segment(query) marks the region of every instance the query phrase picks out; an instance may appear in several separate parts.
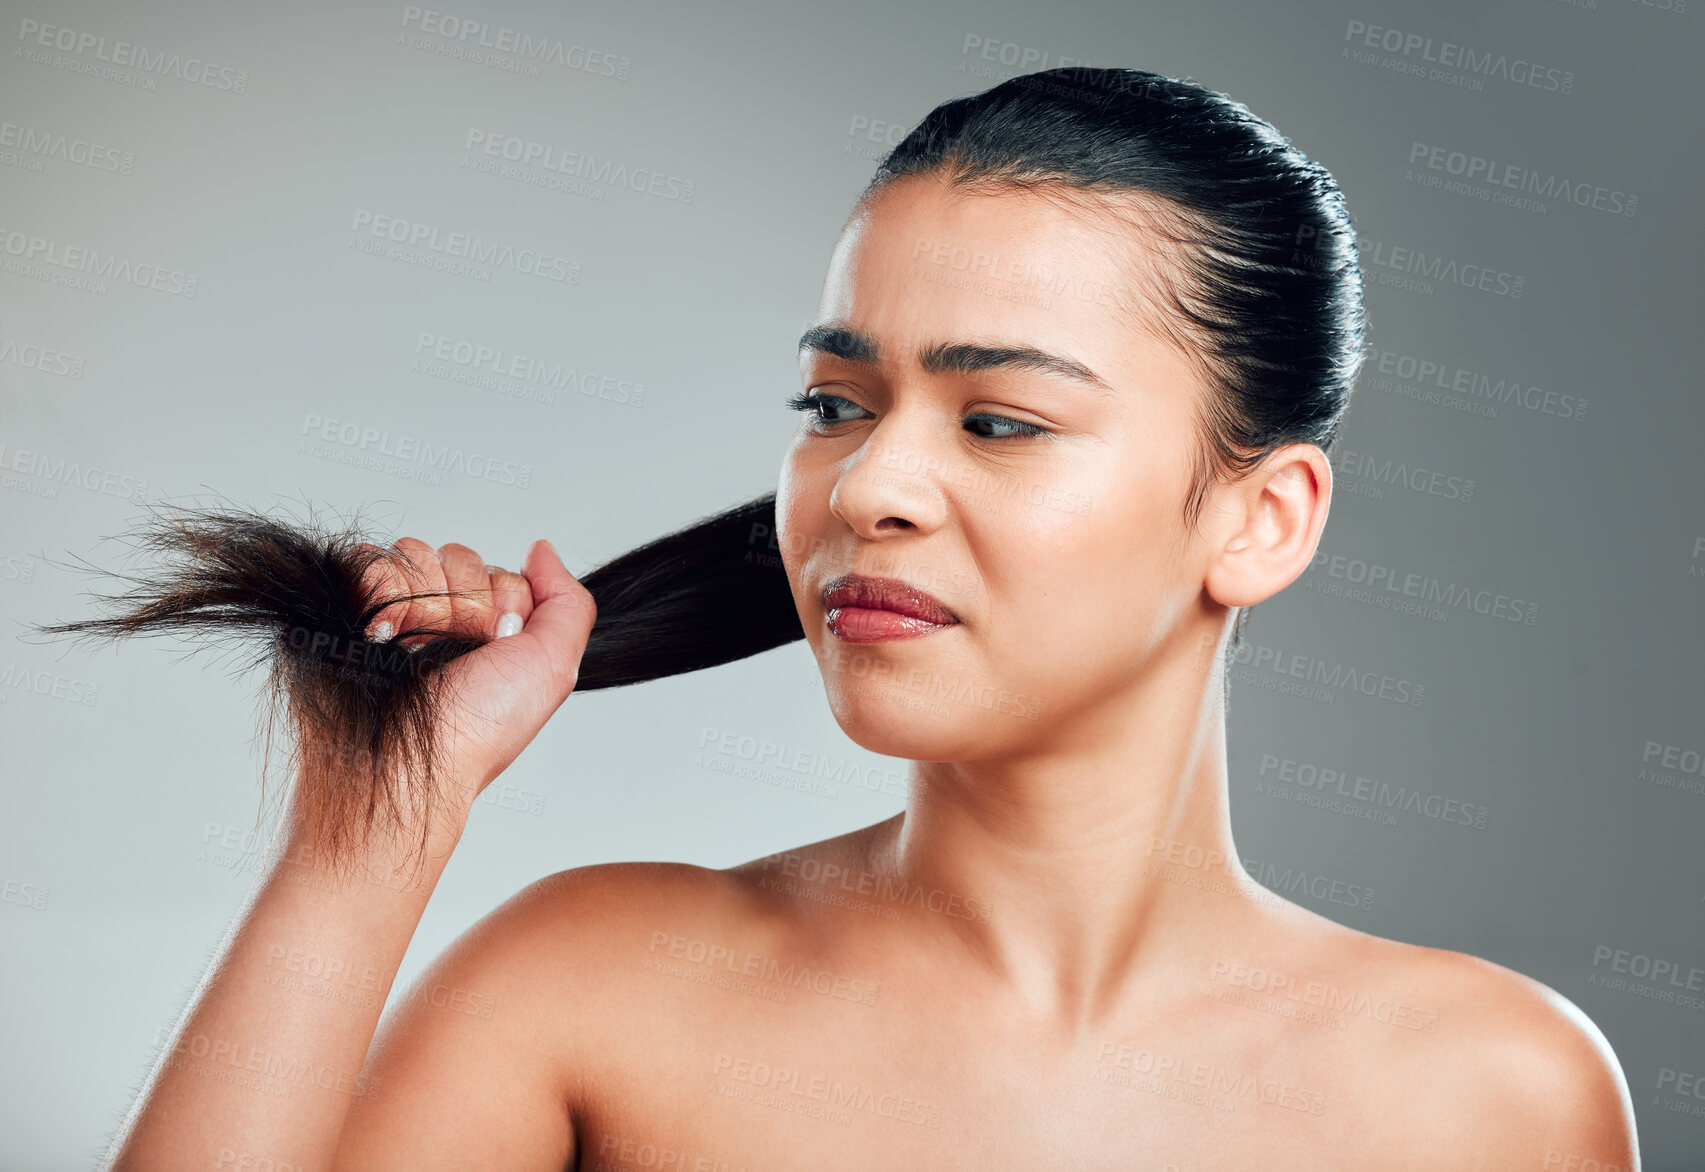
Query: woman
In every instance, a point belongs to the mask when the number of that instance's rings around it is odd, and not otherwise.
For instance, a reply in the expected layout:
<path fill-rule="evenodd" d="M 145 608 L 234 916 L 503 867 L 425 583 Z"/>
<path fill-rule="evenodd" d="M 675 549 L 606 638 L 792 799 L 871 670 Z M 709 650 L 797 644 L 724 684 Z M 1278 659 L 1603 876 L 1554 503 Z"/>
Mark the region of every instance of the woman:
<path fill-rule="evenodd" d="M 448 700 L 430 709 L 441 767 L 404 776 L 396 808 L 356 854 L 368 882 L 347 883 L 324 849 L 351 816 L 298 787 L 289 848 L 258 889 L 114 1146 L 118 1169 L 791 1169 L 808 1168 L 1489 1169 L 1636 1168 L 1632 1105 L 1609 1044 L 1582 1012 L 1542 984 L 1473 957 L 1374 938 L 1273 897 L 1242 870 L 1230 828 L 1225 753 L 1226 659 L 1248 609 L 1291 584 L 1309 564 L 1329 512 L 1332 448 L 1359 363 L 1363 324 L 1353 231 L 1333 179 L 1240 105 L 1195 85 L 1137 71 L 1065 69 L 1022 77 L 938 108 L 885 160 L 838 239 L 815 322 L 801 340 L 802 420 L 774 496 L 775 534 L 794 606 L 841 728 L 866 749 L 913 761 L 907 810 L 886 822 L 723 871 L 667 863 L 581 867 L 536 882 L 471 929 L 422 976 L 376 1037 L 379 996 L 396 970 L 471 806 L 575 688 L 598 607 L 543 541 L 516 572 L 492 568 L 468 546 L 401 540 L 362 585 L 376 598 L 408 597 L 372 614 L 366 639 L 408 648 L 446 631 L 473 648 L 442 667 Z"/>

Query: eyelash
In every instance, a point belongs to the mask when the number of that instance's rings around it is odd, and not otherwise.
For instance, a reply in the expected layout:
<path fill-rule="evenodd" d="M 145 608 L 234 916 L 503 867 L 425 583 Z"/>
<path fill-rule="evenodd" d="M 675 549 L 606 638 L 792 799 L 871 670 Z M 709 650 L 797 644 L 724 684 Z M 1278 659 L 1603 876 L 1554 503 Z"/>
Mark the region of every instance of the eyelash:
<path fill-rule="evenodd" d="M 977 437 L 999 441 L 1003 440 L 1032 439 L 1047 437 L 1053 435 L 1048 430 L 1026 422 L 990 413 L 983 412 L 971 415 L 966 419 L 987 419 L 998 420 L 1019 429 L 1016 433 Z M 824 404 L 830 401 L 858 406 L 843 397 L 811 392 L 796 394 L 786 400 L 785 405 L 795 411 L 819 411 Z M 824 420 L 819 418 L 817 422 L 824 425 L 847 421 L 843 420 Z"/>

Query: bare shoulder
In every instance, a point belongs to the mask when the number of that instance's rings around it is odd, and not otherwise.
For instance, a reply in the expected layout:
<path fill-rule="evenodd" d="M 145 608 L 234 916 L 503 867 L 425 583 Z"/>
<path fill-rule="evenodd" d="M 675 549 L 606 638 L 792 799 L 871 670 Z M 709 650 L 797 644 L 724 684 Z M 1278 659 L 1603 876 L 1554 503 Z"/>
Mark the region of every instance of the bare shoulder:
<path fill-rule="evenodd" d="M 661 924 L 719 930 L 784 932 L 796 928 L 801 908 L 799 901 L 778 900 L 766 879 L 779 874 L 855 874 L 869 865 L 870 844 L 884 824 L 878 824 L 816 842 L 793 847 L 720 870 L 680 863 L 642 862 L 603 864 L 562 871 L 532 883 L 492 915 L 509 923 L 509 930 L 547 935 L 564 932 L 583 940 L 588 931 L 610 946 L 623 940 L 649 947 L 651 930 L 661 930 Z"/>
<path fill-rule="evenodd" d="M 731 872 L 682 863 L 628 862 L 586 866 L 555 873 L 527 886 L 486 917 L 477 930 L 489 931 L 492 943 L 503 940 L 519 953 L 511 961 L 534 955 L 584 993 L 589 976 L 621 976 L 641 958 L 658 951 L 660 941 L 685 935 L 709 940 L 781 927 L 770 923 L 761 901 L 753 897 L 750 884 Z"/>
<path fill-rule="evenodd" d="M 866 863 L 870 837 L 879 827 L 870 827 L 719 870 L 684 863 L 630 862 L 594 865 L 561 871 L 529 884 L 473 927 L 455 947 L 486 970 L 501 969 L 511 976 L 533 970 L 547 997 L 554 988 L 574 988 L 576 1002 L 584 1004 L 589 990 L 609 987 L 615 996 L 632 987 L 631 975 L 652 960 L 681 957 L 683 947 L 694 960 L 735 948 L 748 951 L 796 947 L 816 905 L 810 901 L 779 897 L 769 878 L 801 868 L 854 873 Z"/>
<path fill-rule="evenodd" d="M 1430 1150 L 1436 1160 L 1444 1136 L 1461 1169 L 1557 1168 L 1598 1168 L 1605 1172 L 1631 1172 L 1638 1168 L 1632 1104 L 1619 1062 L 1602 1032 L 1580 1008 L 1545 984 L 1496 963 L 1463 953 L 1412 945 L 1359 933 L 1342 942 L 1351 968 L 1371 986 L 1403 989 L 1425 1027 L 1382 1031 L 1384 1056 L 1377 1081 L 1401 1104 L 1411 1124 L 1406 1141 L 1415 1157 Z"/>
<path fill-rule="evenodd" d="M 753 919 L 753 902 L 726 873 L 681 863 L 634 862 L 586 866 L 558 872 L 530 883 L 468 928 L 436 958 L 417 983 L 471 999 L 521 1032 L 542 1038 L 553 1031 L 585 1039 L 588 1030 L 622 1012 L 648 955 L 657 950 L 657 940 L 688 934 L 714 939 Z"/>
<path fill-rule="evenodd" d="M 693 1022 L 695 984 L 661 975 L 658 960 L 680 941 L 725 941 L 769 930 L 760 908 L 728 874 L 682 863 L 629 863 L 576 868 L 535 881 L 468 928 L 397 997 L 380 1028 L 366 1068 L 369 1086 L 384 1088 L 353 1103 L 336 1167 L 369 1169 L 417 1167 L 428 1154 L 435 1166 L 561 1168 L 574 1152 L 577 1111 L 588 1101 L 588 1087 L 620 1085 L 633 1066 L 669 1054 Z"/>

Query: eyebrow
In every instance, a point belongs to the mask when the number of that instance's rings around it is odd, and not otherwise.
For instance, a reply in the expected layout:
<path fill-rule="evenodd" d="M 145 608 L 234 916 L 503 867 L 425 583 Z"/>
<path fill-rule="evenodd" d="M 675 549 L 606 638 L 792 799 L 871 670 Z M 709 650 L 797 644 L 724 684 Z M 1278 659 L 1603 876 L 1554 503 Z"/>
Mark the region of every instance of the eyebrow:
<path fill-rule="evenodd" d="M 974 343 L 937 343 L 920 349 L 918 356 L 919 365 L 928 373 L 971 373 L 999 369 L 1030 370 L 1062 376 L 1107 394 L 1114 393 L 1112 386 L 1081 362 L 1026 345 L 989 345 Z M 800 338 L 799 351 L 820 353 L 862 365 L 876 366 L 881 353 L 874 339 L 843 324 L 830 323 L 809 327 Z"/>

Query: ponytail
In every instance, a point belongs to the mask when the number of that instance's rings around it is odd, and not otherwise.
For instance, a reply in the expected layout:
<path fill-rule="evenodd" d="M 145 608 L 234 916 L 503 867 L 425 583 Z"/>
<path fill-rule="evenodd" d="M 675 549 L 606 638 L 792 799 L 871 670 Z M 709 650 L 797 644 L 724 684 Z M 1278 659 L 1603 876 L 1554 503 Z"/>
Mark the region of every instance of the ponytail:
<path fill-rule="evenodd" d="M 141 635 L 185 635 L 199 644 L 235 646 L 251 653 L 240 673 L 266 666 L 266 744 L 280 718 L 290 727 L 298 803 L 312 812 L 321 837 L 313 846 L 338 864 L 347 863 L 377 828 L 403 824 L 403 786 L 429 809 L 441 792 L 443 763 L 434 729 L 446 697 L 443 667 L 490 640 L 440 628 L 410 629 L 410 646 L 368 641 L 365 632 L 382 609 L 401 600 L 446 596 L 446 591 L 368 597 L 363 585 L 368 569 L 382 560 L 410 574 L 406 555 L 365 538 L 358 523 L 327 525 L 313 517 L 289 522 L 248 510 L 154 505 L 152 516 L 133 531 L 133 540 L 156 564 L 140 575 L 113 573 L 133 586 L 123 594 L 95 596 L 107 610 L 100 616 L 34 628 L 40 634 L 98 641 Z M 580 665 L 576 692 L 633 685 L 739 660 L 805 637 L 777 547 L 774 492 L 657 538 L 589 572 L 581 580 L 597 604 L 597 618 Z"/>

